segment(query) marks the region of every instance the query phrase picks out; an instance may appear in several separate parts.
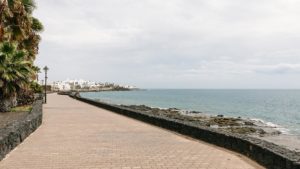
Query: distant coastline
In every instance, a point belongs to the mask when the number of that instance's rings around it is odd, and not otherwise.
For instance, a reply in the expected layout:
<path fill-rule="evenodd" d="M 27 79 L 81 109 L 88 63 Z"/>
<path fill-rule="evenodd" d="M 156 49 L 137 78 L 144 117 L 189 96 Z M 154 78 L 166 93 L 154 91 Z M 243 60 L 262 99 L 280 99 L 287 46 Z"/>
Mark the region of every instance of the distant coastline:
<path fill-rule="evenodd" d="M 92 93 L 96 92 L 94 93 L 101 92 L 109 92 L 126 91 L 142 91 L 147 89 L 131 88 L 132 89 L 126 88 L 110 88 L 108 89 L 84 89 L 68 90 L 59 90 L 53 91 L 52 89 L 52 93 L 55 92 L 61 95 L 68 95 L 75 92 L 76 93 Z"/>
<path fill-rule="evenodd" d="M 126 88 L 112 88 L 110 89 L 80 89 L 65 91 L 63 92 L 83 92 L 81 93 L 88 92 L 99 92 L 114 91 L 131 91 L 142 90 L 137 88 L 132 89 Z"/>
<path fill-rule="evenodd" d="M 49 84 L 49 90 L 56 92 L 69 92 L 73 91 L 82 92 L 93 92 L 112 91 L 124 91 L 137 90 L 139 89 L 135 86 L 129 85 L 124 85 L 108 82 L 98 82 L 80 79 L 70 80 L 72 79 L 66 79 L 68 80 L 60 81 L 55 81 Z M 40 84 L 43 85 L 43 81 L 40 81 Z"/>

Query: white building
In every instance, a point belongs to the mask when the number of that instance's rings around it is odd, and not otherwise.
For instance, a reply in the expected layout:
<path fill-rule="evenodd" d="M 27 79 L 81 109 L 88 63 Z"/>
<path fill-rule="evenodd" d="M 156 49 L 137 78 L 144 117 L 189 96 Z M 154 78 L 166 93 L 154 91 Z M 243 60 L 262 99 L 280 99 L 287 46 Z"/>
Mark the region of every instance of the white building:
<path fill-rule="evenodd" d="M 82 79 L 77 80 L 77 79 L 74 80 L 68 79 L 64 81 L 57 81 L 52 83 L 52 89 L 56 91 L 60 91 L 77 90 L 112 90 L 115 88 L 121 87 L 129 89 L 134 89 L 137 87 L 127 85 L 121 86 L 123 85 L 118 85 L 111 83 L 99 83 L 91 81 L 86 81 Z"/>
<path fill-rule="evenodd" d="M 53 90 L 66 91 L 71 90 L 71 85 L 66 81 L 56 81 L 58 82 L 53 82 L 52 87 Z"/>

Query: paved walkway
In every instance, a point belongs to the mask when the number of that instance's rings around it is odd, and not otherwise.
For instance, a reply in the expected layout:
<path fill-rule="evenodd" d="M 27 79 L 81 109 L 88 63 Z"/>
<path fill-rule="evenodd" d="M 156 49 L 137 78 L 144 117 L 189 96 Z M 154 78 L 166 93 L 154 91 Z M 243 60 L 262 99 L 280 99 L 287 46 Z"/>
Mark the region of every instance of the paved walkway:
<path fill-rule="evenodd" d="M 107 169 L 153 169 L 157 168 L 188 169 L 249 169 L 260 168 L 257 164 L 232 152 L 201 142 L 187 138 L 159 128 L 128 118 L 113 113 L 78 101 L 72 99 L 66 96 L 59 96 L 55 94 L 48 95 L 48 103 L 44 108 L 44 118 L 43 125 L 5 158 L 0 164 L 0 169 Z"/>

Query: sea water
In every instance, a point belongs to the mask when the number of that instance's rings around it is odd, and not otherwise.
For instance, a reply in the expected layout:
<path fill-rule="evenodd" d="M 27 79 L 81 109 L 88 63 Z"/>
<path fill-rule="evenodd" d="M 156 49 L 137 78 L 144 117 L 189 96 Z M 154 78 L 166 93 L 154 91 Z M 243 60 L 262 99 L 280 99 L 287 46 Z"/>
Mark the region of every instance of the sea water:
<path fill-rule="evenodd" d="M 136 105 L 146 105 L 151 107 L 168 108 L 177 108 L 185 110 L 197 111 L 212 115 L 217 115 L 221 114 L 230 117 L 238 117 L 256 119 L 264 122 L 269 125 L 273 125 L 279 128 L 287 134 L 296 135 L 300 136 L 300 90 L 211 90 L 189 89 L 148 89 L 150 90 L 128 91 L 119 91 L 99 92 L 81 93 L 81 96 L 87 98 L 101 100 L 101 101 L 115 104 Z"/>

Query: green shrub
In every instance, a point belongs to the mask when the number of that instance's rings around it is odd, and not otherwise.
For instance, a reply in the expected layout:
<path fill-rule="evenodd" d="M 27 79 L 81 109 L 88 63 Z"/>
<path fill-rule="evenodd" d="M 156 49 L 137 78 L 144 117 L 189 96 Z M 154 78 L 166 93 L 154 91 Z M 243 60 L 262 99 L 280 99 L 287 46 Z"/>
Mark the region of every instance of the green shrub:
<path fill-rule="evenodd" d="M 32 82 L 30 86 L 31 90 L 35 93 L 42 93 L 43 89 L 41 85 L 36 82 Z"/>
<path fill-rule="evenodd" d="M 42 93 L 43 89 L 42 91 L 42 86 L 35 82 L 31 82 L 31 85 L 30 83 L 29 89 L 22 89 L 18 92 L 17 97 L 17 102 L 18 106 L 30 105 L 33 104 L 33 103 L 35 99 L 34 94 L 37 93 Z"/>
<path fill-rule="evenodd" d="M 34 100 L 34 92 L 31 90 L 20 90 L 22 91 L 18 92 L 17 98 L 17 102 L 18 106 L 30 105 L 33 104 Z"/>

